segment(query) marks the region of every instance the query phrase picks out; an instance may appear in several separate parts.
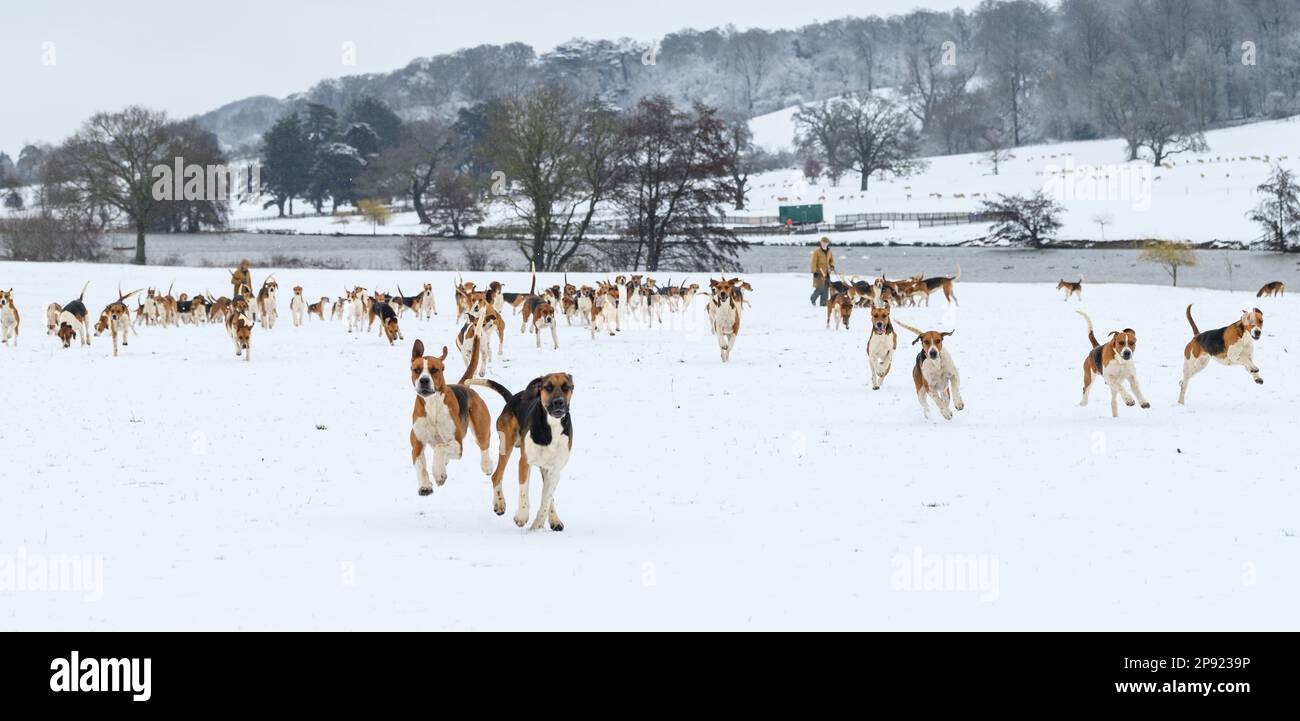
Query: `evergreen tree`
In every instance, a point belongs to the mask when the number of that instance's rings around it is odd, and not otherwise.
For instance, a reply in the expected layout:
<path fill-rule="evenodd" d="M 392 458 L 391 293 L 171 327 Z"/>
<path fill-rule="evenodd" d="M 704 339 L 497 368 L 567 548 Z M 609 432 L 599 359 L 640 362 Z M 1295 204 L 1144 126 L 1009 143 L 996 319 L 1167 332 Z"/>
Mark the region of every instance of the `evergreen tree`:
<path fill-rule="evenodd" d="M 349 126 L 360 124 L 368 125 L 376 135 L 379 149 L 394 147 L 400 142 L 401 119 L 385 103 L 368 95 L 356 101 L 348 108 L 347 121 Z"/>
<path fill-rule="evenodd" d="M 365 163 L 355 148 L 344 143 L 331 142 L 321 147 L 316 154 L 315 161 L 311 171 L 311 180 L 308 191 L 308 197 L 319 213 L 326 197 L 330 199 L 332 210 L 337 210 L 341 204 L 356 202 L 356 183 L 365 167 Z"/>
<path fill-rule="evenodd" d="M 280 118 L 264 136 L 261 151 L 261 177 L 263 194 L 270 197 L 265 207 L 276 205 L 280 216 L 285 216 L 285 202 L 289 203 L 289 213 L 293 212 L 293 199 L 304 194 L 309 186 L 313 154 L 300 117 L 294 113 Z"/>

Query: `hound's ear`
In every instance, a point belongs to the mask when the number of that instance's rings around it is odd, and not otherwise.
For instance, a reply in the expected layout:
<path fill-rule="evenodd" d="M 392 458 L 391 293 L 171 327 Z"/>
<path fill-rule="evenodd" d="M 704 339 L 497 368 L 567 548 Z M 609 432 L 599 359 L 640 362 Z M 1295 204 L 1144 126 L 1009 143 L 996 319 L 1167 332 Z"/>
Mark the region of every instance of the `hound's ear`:
<path fill-rule="evenodd" d="M 447 346 L 443 346 L 442 353 L 438 360 L 445 360 L 448 355 L 448 350 Z"/>
<path fill-rule="evenodd" d="M 914 345 L 921 340 L 921 336 L 918 335 L 912 342 L 912 345 Z"/>
<path fill-rule="evenodd" d="M 947 337 L 953 335 L 955 332 L 955 330 L 951 331 L 939 333 L 941 337 Z"/>
<path fill-rule="evenodd" d="M 1123 332 L 1125 333 L 1132 334 L 1136 334 L 1135 330 L 1131 328 L 1125 328 Z"/>
<path fill-rule="evenodd" d="M 1112 337 L 1119 334 L 1121 332 L 1119 331 L 1112 331 L 1108 333 Z"/>
<path fill-rule="evenodd" d="M 1256 313 L 1262 314 L 1262 311 L 1258 308 L 1257 307 L 1252 310 Z M 12 293 L 12 288 L 11 291 Z"/>
<path fill-rule="evenodd" d="M 569 384 L 571 388 L 574 386 L 574 383 L 572 374 L 565 373 L 565 377 Z"/>
<path fill-rule="evenodd" d="M 423 342 L 419 339 L 416 339 L 413 346 L 412 353 L 412 360 L 420 358 L 424 355 L 425 349 Z"/>

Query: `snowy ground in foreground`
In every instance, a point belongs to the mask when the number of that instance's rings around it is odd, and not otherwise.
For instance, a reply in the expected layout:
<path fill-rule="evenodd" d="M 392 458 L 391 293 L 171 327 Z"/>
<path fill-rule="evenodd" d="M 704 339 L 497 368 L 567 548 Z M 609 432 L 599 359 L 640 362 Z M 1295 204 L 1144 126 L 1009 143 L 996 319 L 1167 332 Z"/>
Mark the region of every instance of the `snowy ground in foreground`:
<path fill-rule="evenodd" d="M 0 263 L 0 287 L 14 286 L 26 328 L 17 349 L 0 347 L 2 476 L 0 559 L 85 553 L 104 557 L 103 599 L 87 602 L 81 593 L 0 592 L 0 629 L 536 628 L 1158 628 L 1162 629 L 1297 628 L 1300 514 L 1294 416 L 1300 377 L 1288 340 L 1297 337 L 1296 300 L 1262 300 L 1268 328 L 1256 356 L 1267 384 L 1257 388 L 1240 368 L 1211 367 L 1194 381 L 1186 408 L 1175 406 L 1181 350 L 1190 333 L 1181 311 L 1192 301 L 1203 329 L 1233 320 L 1248 294 L 1114 285 L 1090 287 L 1086 304 L 1102 332 L 1131 324 L 1139 333 L 1140 377 L 1154 408 L 1111 419 L 1102 388 L 1087 409 L 1077 407 L 1085 324 L 1049 285 L 957 285 L 961 308 L 903 309 L 898 317 L 918 325 L 957 327 L 949 345 L 963 375 L 967 409 L 950 423 L 923 420 L 911 388 L 907 350 L 880 392 L 867 388 L 864 315 L 850 332 L 827 331 L 804 276 L 757 276 L 733 362 L 723 366 L 701 315 L 667 329 L 629 327 L 613 339 L 562 327 L 560 351 L 537 350 L 509 324 L 505 360 L 490 373 L 513 389 L 542 372 L 563 369 L 575 374 L 575 454 L 556 496 L 567 530 L 525 533 L 490 512 L 489 485 L 468 453 L 432 497 L 418 498 L 406 443 L 412 395 L 405 363 L 415 337 L 436 348 L 453 341 L 449 274 L 280 270 L 278 279 L 315 297 L 349 283 L 433 281 L 442 314 L 428 323 L 408 322 L 399 348 L 331 323 L 291 327 L 284 294 L 279 328 L 254 332 L 254 361 L 238 362 L 221 327 L 147 329 L 115 360 L 105 339 L 65 351 L 43 332 L 40 309 L 51 300 L 67 301 L 90 278 L 89 305 L 97 312 L 115 288 L 177 282 L 177 289 L 225 288 L 218 270 Z M 896 590 L 918 553 L 924 577 L 934 562 L 975 560 L 985 571 L 966 591 L 955 567 L 936 581 L 952 591 Z"/>

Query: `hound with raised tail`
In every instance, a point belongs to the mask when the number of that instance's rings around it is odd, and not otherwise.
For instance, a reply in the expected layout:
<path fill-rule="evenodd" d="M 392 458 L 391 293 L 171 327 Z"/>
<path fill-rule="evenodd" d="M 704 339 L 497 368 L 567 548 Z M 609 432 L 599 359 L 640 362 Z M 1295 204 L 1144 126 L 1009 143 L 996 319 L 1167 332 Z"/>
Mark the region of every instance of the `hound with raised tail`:
<path fill-rule="evenodd" d="M 1065 289 L 1065 296 L 1064 300 L 1068 302 L 1071 296 L 1077 294 L 1080 302 L 1082 301 L 1083 278 L 1080 274 L 1078 282 L 1070 282 L 1060 279 L 1057 286 L 1058 290 Z"/>
<path fill-rule="evenodd" d="M 873 390 L 878 390 L 892 367 L 892 357 L 897 347 L 897 335 L 892 324 L 890 305 L 886 305 L 879 307 L 872 307 L 870 311 L 872 318 L 872 325 L 867 347 L 867 352 L 871 373 Z"/>
<path fill-rule="evenodd" d="M 20 316 L 13 297 L 13 289 L 11 288 L 7 291 L 0 291 L 0 340 L 7 346 L 12 337 L 16 349 L 20 327 Z"/>
<path fill-rule="evenodd" d="M 84 294 L 89 282 L 88 280 L 77 299 L 63 305 L 59 313 L 57 334 L 65 348 L 70 347 L 72 340 L 80 335 L 81 345 L 90 346 L 90 326 L 88 320 L 88 311 L 84 303 Z"/>
<path fill-rule="evenodd" d="M 918 399 L 926 418 L 930 417 L 927 397 L 933 401 L 946 421 L 952 419 L 952 412 L 949 408 L 950 400 L 957 411 L 964 410 L 964 402 L 960 393 L 960 380 L 958 371 L 949 353 L 944 347 L 944 340 L 955 332 L 922 331 L 901 322 L 896 324 L 917 335 L 912 344 L 922 343 L 915 361 L 913 377 Z"/>
<path fill-rule="evenodd" d="M 491 417 L 483 400 L 465 383 L 473 373 L 479 349 L 476 341 L 473 356 L 460 380 L 453 384 L 446 380 L 444 363 L 449 350 L 444 346 L 440 357 L 426 356 L 423 342 L 417 338 L 413 345 L 410 369 L 412 382 L 416 393 L 410 435 L 412 462 L 416 471 L 419 495 L 426 496 L 434 492 L 425 458 L 427 450 L 432 450 L 432 480 L 442 487 L 447 478 L 447 461 L 462 458 L 465 434 L 471 429 L 481 452 L 481 469 L 484 474 L 493 474 L 492 461 L 489 453 Z M 497 482 L 495 487 L 494 510 L 498 515 L 504 514 L 505 504 Z"/>
<path fill-rule="evenodd" d="M 1093 347 L 1083 361 L 1083 394 L 1079 406 L 1087 406 L 1094 375 L 1100 376 L 1110 388 L 1112 417 L 1118 417 L 1118 397 L 1122 396 L 1127 407 L 1135 405 L 1134 394 L 1142 409 L 1149 409 L 1150 405 L 1143 395 L 1137 379 L 1134 358 L 1137 343 L 1136 332 L 1131 328 L 1111 332 L 1108 341 L 1104 344 L 1098 343 L 1090 317 L 1082 311 L 1075 311 L 1087 321 L 1088 338 Z M 1131 385 L 1133 396 L 1123 386 L 1126 380 Z"/>
<path fill-rule="evenodd" d="M 119 286 L 119 299 L 106 307 L 102 313 L 95 327 L 95 335 L 97 336 L 106 331 L 111 333 L 113 344 L 113 357 L 118 356 L 118 342 L 120 334 L 122 347 L 128 345 L 128 335 L 132 327 L 130 310 L 125 301 L 144 289 L 139 289 L 123 295 Z"/>
<path fill-rule="evenodd" d="M 306 309 L 306 303 L 302 295 L 302 286 L 294 286 L 290 303 L 290 307 L 293 325 L 296 327 L 302 326 Z"/>
<path fill-rule="evenodd" d="M 924 297 L 926 306 L 928 307 L 930 294 L 937 289 L 941 289 L 947 301 L 955 305 L 959 305 L 953 289 L 953 284 L 960 279 L 961 275 L 960 265 L 956 265 L 956 274 L 951 277 L 944 276 L 927 278 L 921 281 L 917 289 Z"/>
<path fill-rule="evenodd" d="M 529 515 L 529 479 L 531 466 L 540 469 L 543 482 L 541 502 L 530 530 L 539 530 L 545 520 L 553 531 L 564 531 L 564 525 L 556 510 L 554 497 L 562 472 L 570 457 L 574 435 L 570 411 L 574 386 L 572 374 L 564 373 L 552 373 L 533 379 L 522 392 L 514 394 L 495 381 L 471 378 L 466 384 L 489 387 L 501 395 L 507 403 L 495 422 L 500 444 L 497 465 L 492 475 L 494 494 L 494 513 L 504 515 L 505 505 L 501 490 L 501 482 L 510 456 L 516 446 L 521 450 L 518 468 L 519 504 L 513 520 L 521 528 L 527 523 Z"/>
<path fill-rule="evenodd" d="M 1262 297 L 1283 296 L 1285 291 L 1285 284 L 1279 280 L 1265 284 L 1257 293 L 1257 298 Z"/>
<path fill-rule="evenodd" d="M 308 317 L 315 315 L 322 323 L 325 319 L 324 313 L 326 305 L 329 303 L 329 298 L 322 296 L 317 303 L 308 304 L 306 310 L 306 314 Z"/>
<path fill-rule="evenodd" d="M 1264 320 L 1262 311 L 1257 308 L 1243 311 L 1239 320 L 1228 326 L 1200 333 L 1193 318 L 1190 303 L 1186 311 L 1186 317 L 1195 335 L 1185 348 L 1183 378 L 1180 382 L 1179 404 L 1185 404 L 1185 396 L 1190 379 L 1205 368 L 1212 358 L 1225 365 L 1243 365 L 1257 384 L 1264 384 L 1259 369 L 1253 361 L 1254 341 L 1261 339 Z"/>

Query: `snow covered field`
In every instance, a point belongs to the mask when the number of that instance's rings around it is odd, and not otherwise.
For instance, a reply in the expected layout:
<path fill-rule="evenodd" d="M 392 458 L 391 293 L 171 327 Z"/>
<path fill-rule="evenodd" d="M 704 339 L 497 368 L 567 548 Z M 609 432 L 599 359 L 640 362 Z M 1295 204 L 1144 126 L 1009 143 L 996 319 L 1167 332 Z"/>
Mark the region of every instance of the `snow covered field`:
<path fill-rule="evenodd" d="M 865 363 L 866 315 L 855 314 L 851 332 L 825 330 L 825 311 L 808 307 L 805 275 L 756 275 L 732 362 L 723 366 L 701 311 L 653 331 L 631 322 L 613 339 L 561 326 L 560 350 L 536 349 L 507 314 L 505 357 L 489 374 L 514 390 L 545 371 L 574 373 L 574 456 L 555 496 L 567 526 L 564 533 L 520 531 L 509 520 L 517 501 L 507 472 L 507 516 L 492 515 L 490 487 L 471 452 L 450 466 L 450 480 L 430 497 L 418 497 L 407 438 L 413 397 L 407 366 L 412 341 L 453 345 L 451 274 L 279 270 L 282 290 L 301 283 L 308 298 L 338 294 L 343 284 L 435 285 L 441 316 L 402 324 L 407 341 L 394 348 L 375 335 L 348 335 L 338 321 L 292 327 L 283 291 L 277 328 L 253 332 L 253 361 L 241 362 L 221 327 L 144 328 L 117 359 L 105 337 L 66 351 L 43 332 L 43 306 L 69 300 L 90 279 L 87 304 L 96 314 L 123 286 L 228 291 L 223 270 L 0 263 L 0 288 L 13 287 L 25 321 L 18 348 L 0 347 L 0 499 L 0 584 L 63 557 L 85 556 L 102 564 L 102 587 L 58 591 L 0 590 L 0 629 L 511 629 L 515 628 L 1300 629 L 1300 493 L 1295 446 L 1300 370 L 1291 351 L 1300 323 L 1294 298 L 1261 299 L 1267 329 L 1255 355 L 1267 384 L 1256 387 L 1243 369 L 1212 366 L 1194 380 L 1186 408 L 1175 405 L 1189 301 L 1203 330 L 1234 321 L 1253 294 L 1116 285 L 1089 287 L 1082 307 L 1045 284 L 956 284 L 961 306 L 899 309 L 896 317 L 917 326 L 957 328 L 948 345 L 960 369 L 967 408 L 951 422 L 923 420 L 911 387 L 908 336 L 882 391 L 870 391 Z M 1099 329 L 1136 328 L 1140 377 L 1152 409 L 1125 408 L 1112 420 L 1102 387 L 1087 408 L 1078 407 L 1081 362 L 1089 347 L 1076 307 L 1088 309 Z M 501 276 L 510 291 L 527 289 L 523 274 Z M 448 368 L 463 369 L 453 347 Z M 483 396 L 495 415 L 501 399 Z"/>

